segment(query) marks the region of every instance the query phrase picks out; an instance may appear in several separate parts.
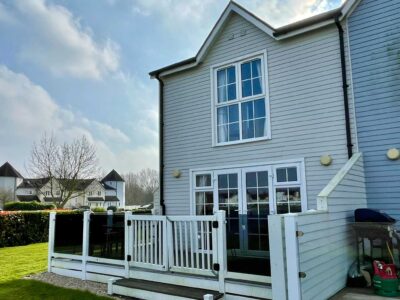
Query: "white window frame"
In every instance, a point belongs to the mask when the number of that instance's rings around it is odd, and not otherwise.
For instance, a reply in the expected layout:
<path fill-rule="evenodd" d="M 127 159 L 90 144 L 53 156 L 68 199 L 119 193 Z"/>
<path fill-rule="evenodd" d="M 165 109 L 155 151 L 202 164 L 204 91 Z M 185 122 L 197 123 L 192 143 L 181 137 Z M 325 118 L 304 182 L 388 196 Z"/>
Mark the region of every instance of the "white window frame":
<path fill-rule="evenodd" d="M 215 205 L 214 184 L 214 176 L 212 171 L 201 171 L 199 172 L 193 172 L 191 178 L 191 184 L 190 182 L 191 188 L 192 200 L 190 204 L 191 204 L 191 214 L 193 215 L 197 215 L 197 209 L 196 211 L 197 206 L 196 199 L 196 192 L 212 192 L 213 194 L 213 210 L 215 206 Z M 211 177 L 211 185 L 209 186 L 201 187 L 197 187 L 196 184 L 196 176 L 198 176 L 199 175 L 210 175 Z"/>
<path fill-rule="evenodd" d="M 212 145 L 213 147 L 237 144 L 268 140 L 272 138 L 271 131 L 270 97 L 269 92 L 268 65 L 267 58 L 267 51 L 263 50 L 252 54 L 211 66 L 210 72 L 211 82 L 211 89 L 212 131 Z M 264 97 L 265 105 L 266 131 L 266 135 L 262 137 L 245 139 L 242 138 L 241 104 L 245 102 L 257 100 Z M 222 142 L 218 142 L 217 115 L 217 108 L 225 106 L 233 105 L 238 104 L 239 124 L 239 133 L 240 139 L 235 141 Z M 241 64 L 260 58 L 261 59 L 262 69 L 261 67 L 263 81 L 261 81 L 262 89 L 262 93 L 260 94 L 246 97 L 242 97 L 241 80 Z M 235 66 L 236 78 L 236 100 L 227 101 L 218 103 L 217 72 L 222 69 L 227 68 L 231 66 Z"/>
<path fill-rule="evenodd" d="M 276 189 L 283 188 L 300 188 L 300 196 L 301 212 L 307 211 L 307 201 L 305 177 L 305 168 L 304 163 L 292 163 L 278 164 L 273 166 L 273 175 L 274 179 L 273 184 L 273 189 L 272 191 L 274 200 L 275 212 L 277 212 L 278 208 L 278 202 L 276 193 Z M 284 168 L 290 168 L 292 167 L 296 167 L 297 173 L 297 181 L 293 181 L 279 182 L 277 180 L 277 169 Z"/>
<path fill-rule="evenodd" d="M 270 204 L 274 208 L 269 210 L 271 214 L 276 214 L 277 207 L 275 189 L 281 187 L 290 187 L 295 185 L 300 187 L 301 197 L 301 211 L 305 213 L 308 209 L 307 184 L 305 169 L 305 158 L 296 159 L 281 161 L 273 161 L 261 163 L 255 163 L 234 165 L 222 166 L 215 166 L 208 168 L 189 169 L 190 179 L 190 211 L 191 215 L 196 215 L 196 205 L 195 192 L 201 190 L 201 188 L 195 189 L 195 176 L 202 174 L 211 174 L 212 178 L 212 187 L 207 187 L 207 192 L 214 188 L 214 195 L 213 199 L 214 203 L 214 210 L 218 208 L 218 197 L 215 191 L 215 188 L 217 184 L 217 175 L 223 173 L 242 172 L 242 170 L 259 169 L 261 170 L 266 167 L 270 167 L 273 178 L 270 194 Z M 276 169 L 283 167 L 297 167 L 297 181 L 278 183 L 276 181 Z M 238 182 L 238 186 L 243 190 L 243 186 Z M 244 207 L 240 207 L 242 213 Z"/>

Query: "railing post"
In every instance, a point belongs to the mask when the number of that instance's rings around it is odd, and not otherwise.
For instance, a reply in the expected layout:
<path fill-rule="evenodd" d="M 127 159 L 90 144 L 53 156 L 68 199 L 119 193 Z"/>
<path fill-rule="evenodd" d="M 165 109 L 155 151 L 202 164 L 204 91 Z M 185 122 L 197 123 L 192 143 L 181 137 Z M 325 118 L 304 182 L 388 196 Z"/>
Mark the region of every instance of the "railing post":
<path fill-rule="evenodd" d="M 287 279 L 288 295 L 288 299 L 301 300 L 301 289 L 299 275 L 299 263 L 298 240 L 296 235 L 297 229 L 297 223 L 296 216 L 288 215 L 284 215 L 285 233 L 286 260 L 287 272 Z"/>
<path fill-rule="evenodd" d="M 165 264 L 168 271 L 174 264 L 174 257 L 173 234 L 172 221 L 170 221 L 166 216 L 166 234 L 167 242 L 164 247 L 168 255 L 167 257 L 168 257 L 166 264 Z"/>
<path fill-rule="evenodd" d="M 284 218 L 283 215 L 270 215 L 268 218 L 268 224 L 269 236 L 268 236 L 270 248 L 270 259 L 271 275 L 272 273 L 271 279 L 272 295 L 273 299 L 280 299 L 285 300 L 287 299 L 286 284 L 285 249 L 284 223 L 283 225 Z"/>
<path fill-rule="evenodd" d="M 133 242 L 130 237 L 133 237 L 133 225 L 129 226 L 128 225 L 128 219 L 131 223 L 133 221 L 129 220 L 129 216 L 133 215 L 132 214 L 132 211 L 127 211 L 126 213 L 125 211 L 124 232 L 124 256 L 125 262 L 125 278 L 129 278 L 130 262 L 128 259 L 128 255 L 130 255 L 131 259 L 133 259 Z"/>
<path fill-rule="evenodd" d="M 163 262 L 164 270 L 168 270 L 169 268 L 169 264 L 168 260 L 170 251 L 168 244 L 168 231 L 167 227 L 169 222 L 167 219 L 167 217 L 164 217 L 162 221 L 162 244 L 163 258 Z"/>
<path fill-rule="evenodd" d="M 48 271 L 49 273 L 52 272 L 52 259 L 54 251 L 55 228 L 56 214 L 56 212 L 50 212 L 49 217 L 49 224 L 48 243 Z"/>
<path fill-rule="evenodd" d="M 218 242 L 218 262 L 220 267 L 218 272 L 219 286 L 219 293 L 225 293 L 225 278 L 227 270 L 227 255 L 226 232 L 226 212 L 222 210 L 217 212 L 218 230 L 217 229 L 218 234 L 217 238 Z"/>
<path fill-rule="evenodd" d="M 85 211 L 84 213 L 83 226 L 83 234 L 82 253 L 82 280 L 86 280 L 86 266 L 89 249 L 89 237 L 90 217 L 90 211 Z"/>

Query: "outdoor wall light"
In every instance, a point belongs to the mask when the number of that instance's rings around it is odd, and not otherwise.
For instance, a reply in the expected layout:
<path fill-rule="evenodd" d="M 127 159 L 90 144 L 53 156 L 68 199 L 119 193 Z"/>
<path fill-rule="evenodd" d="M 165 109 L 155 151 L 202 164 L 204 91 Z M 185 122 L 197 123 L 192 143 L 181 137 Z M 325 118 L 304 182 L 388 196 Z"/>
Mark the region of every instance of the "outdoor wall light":
<path fill-rule="evenodd" d="M 332 165 L 331 164 L 333 160 L 331 156 L 329 155 L 324 155 L 320 157 L 320 161 L 321 165 L 326 166 Z"/>
<path fill-rule="evenodd" d="M 177 169 L 173 170 L 173 174 L 172 172 L 173 177 L 178 178 L 181 176 L 181 170 Z"/>
<path fill-rule="evenodd" d="M 395 148 L 392 148 L 388 150 L 386 154 L 388 158 L 388 159 L 392 160 L 396 160 L 400 158 L 400 153 L 399 149 Z"/>

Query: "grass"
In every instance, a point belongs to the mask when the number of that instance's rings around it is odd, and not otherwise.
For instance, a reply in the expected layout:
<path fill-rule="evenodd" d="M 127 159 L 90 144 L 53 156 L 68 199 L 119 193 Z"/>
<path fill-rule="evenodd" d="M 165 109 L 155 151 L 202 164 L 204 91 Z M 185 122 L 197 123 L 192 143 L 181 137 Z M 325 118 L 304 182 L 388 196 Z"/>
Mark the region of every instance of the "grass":
<path fill-rule="evenodd" d="M 45 271 L 47 267 L 47 243 L 42 243 L 25 246 L 12 247 L 4 248 L 0 248 L 0 299 L 5 300 L 25 300 L 29 299 L 36 300 L 48 300 L 52 299 L 63 300 L 72 300 L 76 299 L 89 300 L 100 300 L 109 298 L 97 296 L 88 292 L 57 287 L 49 284 L 33 280 L 26 280 L 21 278 L 28 275 Z"/>
<path fill-rule="evenodd" d="M 41 243 L 39 244 L 33 244 L 26 246 L 10 247 L 4 248 L 0 248 L 0 283 L 11 280 L 20 278 L 28 275 L 45 271 L 47 267 L 47 243 Z"/>

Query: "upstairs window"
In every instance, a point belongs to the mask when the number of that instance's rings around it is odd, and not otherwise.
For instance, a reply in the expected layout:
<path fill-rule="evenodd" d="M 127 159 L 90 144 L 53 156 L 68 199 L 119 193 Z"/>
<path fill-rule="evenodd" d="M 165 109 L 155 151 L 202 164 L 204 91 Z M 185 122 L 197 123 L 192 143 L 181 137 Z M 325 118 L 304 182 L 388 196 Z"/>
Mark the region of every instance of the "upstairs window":
<path fill-rule="evenodd" d="M 266 90 L 266 81 L 264 67 L 264 55 L 260 55 L 255 57 L 223 66 L 224 67 L 214 68 L 214 83 L 215 88 L 214 99 L 214 116 L 215 122 L 214 127 L 215 137 L 214 144 L 219 145 L 230 144 L 242 142 L 266 139 L 270 136 L 269 114 L 268 109 L 269 105 Z"/>

